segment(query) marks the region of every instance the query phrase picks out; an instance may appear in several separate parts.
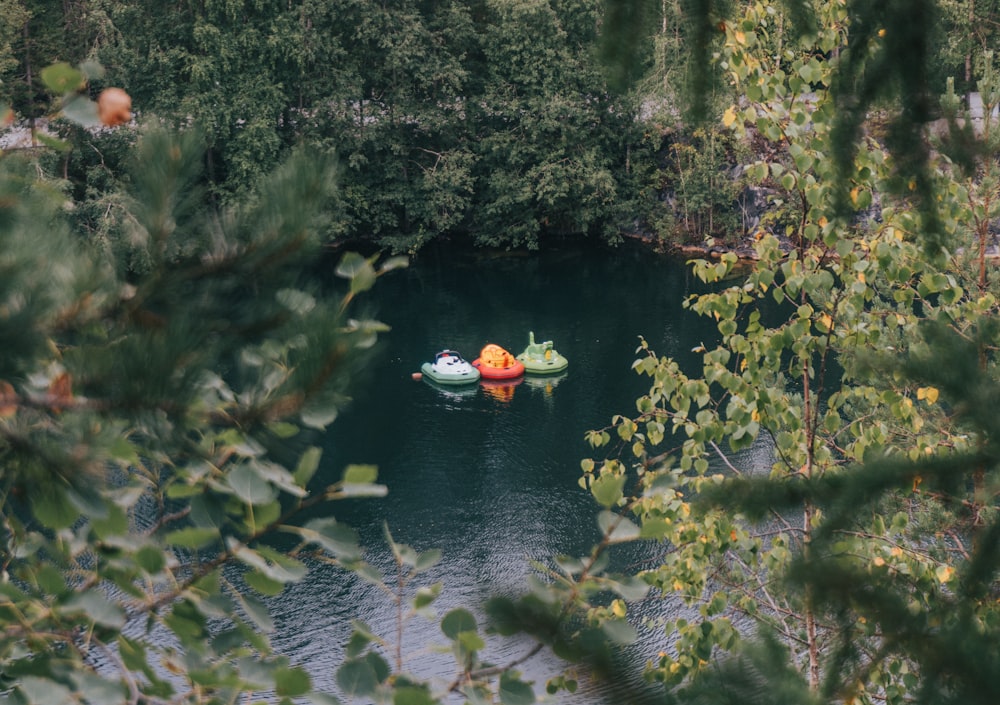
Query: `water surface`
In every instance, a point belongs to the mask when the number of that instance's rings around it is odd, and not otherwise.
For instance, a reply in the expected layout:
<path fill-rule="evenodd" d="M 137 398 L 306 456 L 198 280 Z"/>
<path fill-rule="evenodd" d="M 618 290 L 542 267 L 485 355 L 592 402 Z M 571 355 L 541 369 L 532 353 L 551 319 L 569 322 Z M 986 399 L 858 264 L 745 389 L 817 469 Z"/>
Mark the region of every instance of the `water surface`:
<path fill-rule="evenodd" d="M 381 528 L 387 524 L 395 539 L 419 550 L 441 548 L 444 557 L 425 582 L 444 581 L 444 591 L 436 606 L 439 613 L 461 605 L 476 611 L 486 596 L 522 592 L 532 559 L 543 561 L 556 554 L 584 555 L 597 537 L 595 501 L 578 484 L 581 458 L 595 455 L 583 440 L 586 430 L 607 426 L 615 413 L 634 414 L 634 401 L 649 385 L 630 369 L 641 334 L 660 355 L 677 356 L 692 366 L 691 348 L 715 340 L 714 327 L 680 306 L 695 284 L 684 263 L 628 243 L 620 247 L 556 247 L 530 254 L 455 252 L 440 246 L 421 251 L 409 268 L 383 277 L 365 301 L 391 329 L 382 339 L 365 377 L 355 381 L 353 402 L 323 438 L 324 457 L 317 483 L 333 483 L 348 463 L 374 463 L 389 491 L 387 498 L 332 505 L 332 512 L 359 530 L 375 564 L 389 566 Z M 321 689 L 334 689 L 334 670 L 342 658 L 351 618 L 360 618 L 381 634 L 394 638 L 396 625 L 390 601 L 375 587 L 329 566 L 316 566 L 306 581 L 287 590 L 273 606 L 279 630 L 274 645 L 310 670 Z M 442 348 L 456 349 L 471 361 L 485 343 L 498 343 L 517 355 L 527 344 L 530 330 L 538 341 L 551 340 L 570 363 L 566 372 L 549 378 L 527 378 L 515 385 L 444 389 L 411 377 Z M 403 634 L 408 671 L 446 683 L 455 675 L 451 657 L 428 649 L 444 641 L 435 623 L 415 620 Z M 623 687 L 639 685 L 643 659 L 667 646 L 667 636 L 650 631 L 625 655 L 633 666 L 610 682 L 584 682 L 573 703 L 621 702 Z M 537 657 L 520 668 L 543 695 L 545 680 L 565 666 L 551 655 Z M 491 641 L 487 656 L 499 664 L 523 654 L 531 644 L 524 639 Z M 648 546 L 630 548 L 618 561 L 646 562 L 660 549 Z M 657 599 L 636 609 L 639 615 L 678 608 Z"/>

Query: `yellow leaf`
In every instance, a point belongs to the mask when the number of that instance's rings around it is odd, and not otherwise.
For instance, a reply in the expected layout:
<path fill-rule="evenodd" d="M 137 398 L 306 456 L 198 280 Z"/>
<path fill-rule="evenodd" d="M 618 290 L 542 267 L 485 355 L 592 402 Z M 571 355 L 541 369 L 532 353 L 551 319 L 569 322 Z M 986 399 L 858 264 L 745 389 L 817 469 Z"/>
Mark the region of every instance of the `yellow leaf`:
<path fill-rule="evenodd" d="M 883 558 L 879 556 L 876 556 L 873 560 L 874 565 L 878 567 L 884 566 L 885 562 Z"/>
<path fill-rule="evenodd" d="M 860 188 L 856 187 L 851 189 L 850 196 L 852 204 L 856 205 L 858 199 L 859 189 Z"/>
<path fill-rule="evenodd" d="M 917 389 L 917 396 L 918 400 L 925 400 L 930 404 L 936 403 L 940 392 L 934 387 L 922 387 Z"/>
<path fill-rule="evenodd" d="M 954 572 L 954 567 L 941 565 L 936 569 L 935 574 L 940 583 L 947 583 L 953 576 Z"/>
<path fill-rule="evenodd" d="M 738 44 L 743 45 L 746 43 L 746 38 L 744 32 L 740 31 L 733 32 L 735 40 Z"/>
<path fill-rule="evenodd" d="M 612 602 L 611 606 L 612 612 L 615 616 L 620 618 L 624 618 L 626 614 L 626 609 L 625 604 L 622 599 L 617 599 Z"/>
<path fill-rule="evenodd" d="M 725 111 L 722 118 L 723 125 L 728 128 L 734 123 L 736 119 L 736 115 L 735 111 L 732 107 L 728 107 Z"/>

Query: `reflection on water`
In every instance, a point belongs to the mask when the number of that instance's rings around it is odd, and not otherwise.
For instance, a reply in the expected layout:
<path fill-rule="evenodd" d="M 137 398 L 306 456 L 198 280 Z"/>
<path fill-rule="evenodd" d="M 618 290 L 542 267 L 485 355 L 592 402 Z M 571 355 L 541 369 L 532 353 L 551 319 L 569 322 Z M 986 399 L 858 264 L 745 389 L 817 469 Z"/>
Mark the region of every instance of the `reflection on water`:
<path fill-rule="evenodd" d="M 503 380 L 488 380 L 484 379 L 480 380 L 480 385 L 484 393 L 488 396 L 497 401 L 504 402 L 510 402 L 513 398 L 515 389 L 524 382 L 524 377 L 520 377 L 515 379 Z"/>
<path fill-rule="evenodd" d="M 476 396 L 480 391 L 498 401 L 505 402 L 511 401 L 516 387 L 522 384 L 531 389 L 540 391 L 547 395 L 551 395 L 558 384 L 567 377 L 568 371 L 553 375 L 527 375 L 523 377 L 511 380 L 479 380 L 477 384 L 457 385 L 444 385 L 436 382 L 425 376 L 421 378 L 423 382 L 438 392 L 442 398 L 455 401 Z"/>
<path fill-rule="evenodd" d="M 685 266 L 634 247 L 615 250 L 553 250 L 522 256 L 457 255 L 432 249 L 422 251 L 410 267 L 382 279 L 372 292 L 373 314 L 391 326 L 369 368 L 370 377 L 356 385 L 354 401 L 325 436 L 323 461 L 316 485 L 332 483 L 349 463 L 375 463 L 390 493 L 384 499 L 343 502 L 327 510 L 358 529 L 376 564 L 386 569 L 392 564 L 381 533 L 387 524 L 396 540 L 422 550 L 441 548 L 444 559 L 426 578 L 444 583 L 443 593 L 434 606 L 439 614 L 459 605 L 474 610 L 490 595 L 521 593 L 532 562 L 558 554 L 584 556 L 598 537 L 596 503 L 578 484 L 581 458 L 593 455 L 583 438 L 587 430 L 606 426 L 613 415 L 635 413 L 635 399 L 648 388 L 648 381 L 630 370 L 640 334 L 660 355 L 673 355 L 693 374 L 701 368 L 687 350 L 715 339 L 714 326 L 681 309 L 690 284 Z M 279 627 L 273 643 L 311 671 L 320 687 L 334 690 L 334 670 L 343 657 L 351 618 L 362 619 L 381 635 L 394 636 L 395 623 L 387 596 L 368 583 L 325 565 L 316 565 L 305 582 L 289 588 L 273 605 Z M 479 350 L 489 340 L 505 345 L 526 340 L 530 330 L 544 330 L 571 363 L 564 374 L 457 387 L 415 382 L 412 376 L 424 360 L 445 345 L 460 351 Z M 404 631 L 406 667 L 413 674 L 446 682 L 454 676 L 454 660 L 429 648 L 445 641 L 435 622 L 416 619 Z M 592 705 L 622 701 L 623 688 L 639 688 L 643 662 L 665 646 L 666 635 L 646 632 L 641 646 L 628 652 L 631 668 L 612 683 L 583 683 L 571 702 Z M 545 679 L 559 673 L 565 664 L 544 654 L 520 667 L 543 694 Z M 485 658 L 502 664 L 523 655 L 529 646 L 523 638 L 491 642 Z M 623 546 L 615 560 L 633 567 L 651 562 L 662 546 Z M 654 599 L 636 609 L 645 616 L 677 609 L 673 603 Z M 748 450 L 730 461 L 759 465 L 768 449 L 758 457 Z"/>
<path fill-rule="evenodd" d="M 429 386 L 437 391 L 443 398 L 455 400 L 471 397 L 476 395 L 478 391 L 478 384 L 454 385 L 445 385 L 438 383 L 426 376 L 423 376 L 422 381 Z"/>
<path fill-rule="evenodd" d="M 529 387 L 543 391 L 546 395 L 551 395 L 556 387 L 561 381 L 565 380 L 569 373 L 563 371 L 562 373 L 550 375 L 530 375 L 525 378 L 525 384 Z"/>

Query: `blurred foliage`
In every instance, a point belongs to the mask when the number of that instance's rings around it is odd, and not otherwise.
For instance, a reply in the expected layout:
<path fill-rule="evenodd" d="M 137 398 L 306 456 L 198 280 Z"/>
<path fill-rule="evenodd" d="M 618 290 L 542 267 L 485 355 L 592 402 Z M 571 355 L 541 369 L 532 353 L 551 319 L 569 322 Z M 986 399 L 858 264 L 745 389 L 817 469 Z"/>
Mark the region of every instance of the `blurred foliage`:
<path fill-rule="evenodd" d="M 8 98 L 22 115 L 65 120 L 40 157 L 10 149 L 0 159 L 0 567 L 2 688 L 14 703 L 234 702 L 265 690 L 281 701 L 333 702 L 302 669 L 270 651 L 267 599 L 304 575 L 309 559 L 335 564 L 382 588 L 399 619 L 437 620 L 456 676 L 443 684 L 406 674 L 401 642 L 357 622 L 336 680 L 342 696 L 380 702 L 534 702 L 536 695 L 517 667 L 541 649 L 613 673 L 612 650 L 637 638 L 629 604 L 657 593 L 685 608 L 657 624 L 669 643 L 647 666 L 648 679 L 678 702 L 996 702 L 996 424 L 997 276 L 989 265 L 999 200 L 991 106 L 998 101 L 991 43 L 945 42 L 932 19 L 970 30 L 994 15 L 989 3 L 672 3 L 612 2 L 603 13 L 583 3 L 498 0 L 479 5 L 277 6 L 208 1 L 199 7 L 111 3 L 80 26 L 110 66 L 53 62 L 60 36 L 44 18 L 56 5 L 38 0 L 4 8 L 40 41 L 19 57 L 10 32 L 0 35 L 0 70 L 46 64 Z M 738 274 L 733 253 L 692 264 L 695 275 L 715 288 L 686 302 L 693 313 L 717 320 L 719 342 L 700 347 L 702 369 L 688 372 L 640 342 L 634 367 L 651 385 L 635 408 L 585 437 L 607 457 L 582 460 L 581 484 L 598 503 L 602 541 L 588 554 L 539 562 L 522 600 L 494 600 L 485 626 L 469 610 L 432 611 L 443 585 L 422 582 L 438 556 L 387 539 L 396 573 L 387 576 L 367 562 L 353 532 L 331 516 L 296 524 L 300 512 L 322 502 L 385 493 L 372 466 L 351 466 L 330 486 L 314 486 L 320 456 L 303 432 L 331 424 L 383 325 L 350 317 L 354 300 L 404 261 L 347 254 L 333 267 L 344 288 L 334 299 L 312 290 L 301 275 L 327 239 L 364 234 L 397 249 L 413 249 L 441 233 L 465 233 L 484 245 L 536 247 L 546 232 L 592 232 L 614 237 L 626 204 L 641 203 L 665 231 L 687 218 L 713 222 L 734 192 L 714 178 L 723 164 L 770 199 L 771 213 L 754 227 L 756 267 Z M 97 133 L 91 92 L 113 77 L 145 110 L 185 129 Z M 640 541 L 661 543 L 663 560 L 633 574 L 608 572 L 614 547 Z M 531 634 L 539 645 L 507 665 L 482 661 L 488 631 Z M 976 121 L 934 63 L 968 66 L 959 89 L 979 88 L 988 117 Z M 720 104 L 719 126 L 676 132 L 685 94 L 696 118 Z M 603 28 L 616 94 L 592 53 Z M 569 671 L 546 683 L 549 694 L 577 689 Z M 734 456 L 751 450 L 764 460 L 748 470 Z M 666 155 L 676 159 L 672 182 L 657 170 Z M 290 552 L 272 547 L 279 533 L 297 538 Z M 778 322 L 763 319 L 771 300 L 787 314 Z M 666 209 L 663 182 L 685 205 Z M 926 126 L 939 115 L 947 120 L 932 138 Z M 653 48 L 635 39 L 648 23 Z"/>
<path fill-rule="evenodd" d="M 669 645 L 646 669 L 679 703 L 810 702 L 892 703 L 995 702 L 996 651 L 997 531 L 995 426 L 998 277 L 992 265 L 997 211 L 996 140 L 989 109 L 996 99 L 991 56 L 987 51 L 978 86 L 987 107 L 985 120 L 971 117 L 952 90 L 933 102 L 948 107 L 950 122 L 932 136 L 914 105 L 929 88 L 919 66 L 904 81 L 905 63 L 886 69 L 890 33 L 918 31 L 888 20 L 903 7 L 821 4 L 814 15 L 818 31 L 776 43 L 777 5 L 753 2 L 725 25 L 716 60 L 733 85 L 735 101 L 722 113 L 722 125 L 755 144 L 743 174 L 785 206 L 780 239 L 763 226 L 758 233 L 753 268 L 739 272 L 734 254 L 693 262 L 693 272 L 719 290 L 687 300 L 691 311 L 717 320 L 719 343 L 694 349 L 703 359 L 701 370 L 683 370 L 672 357 L 659 357 L 642 340 L 633 369 L 650 380 L 632 415 L 617 415 L 586 438 L 608 456 L 583 461 L 584 485 L 628 487 L 619 504 L 630 509 L 640 536 L 663 541 L 664 557 L 640 575 L 667 599 L 688 607 L 662 623 Z M 858 91 L 857 132 L 841 119 L 841 106 Z M 899 160 L 895 150 L 912 137 L 922 144 L 911 161 Z M 899 121 L 892 91 L 909 91 Z M 859 22 L 876 22 L 861 44 L 855 44 Z M 784 313 L 773 321 L 763 306 L 773 300 Z M 871 126 L 876 107 L 884 108 L 888 122 Z M 869 83 L 880 71 L 887 80 L 875 90 Z"/>

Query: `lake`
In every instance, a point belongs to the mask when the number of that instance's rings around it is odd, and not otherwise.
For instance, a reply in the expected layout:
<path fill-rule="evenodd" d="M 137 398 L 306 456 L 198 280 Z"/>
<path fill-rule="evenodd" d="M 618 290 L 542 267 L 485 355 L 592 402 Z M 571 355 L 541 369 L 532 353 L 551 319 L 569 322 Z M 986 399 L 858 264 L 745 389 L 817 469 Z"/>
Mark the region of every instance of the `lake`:
<path fill-rule="evenodd" d="M 443 580 L 444 590 L 435 605 L 439 614 L 461 605 L 480 615 L 479 604 L 493 594 L 513 595 L 523 591 L 531 560 L 546 561 L 555 554 L 584 555 L 597 538 L 597 503 L 578 484 L 581 458 L 596 456 L 584 441 L 585 431 L 608 425 L 614 413 L 632 414 L 648 382 L 630 370 L 641 334 L 660 355 L 672 355 L 694 366 L 691 348 L 716 340 L 715 326 L 683 309 L 680 302 L 697 286 L 684 263 L 630 242 L 616 248 L 589 244 L 554 246 L 535 253 L 489 253 L 436 245 L 420 251 L 408 268 L 384 276 L 361 304 L 393 329 L 382 337 L 364 377 L 353 381 L 353 400 L 322 439 L 324 454 L 318 485 L 336 481 L 347 463 L 376 464 L 388 497 L 330 505 L 329 513 L 359 529 L 374 564 L 387 568 L 390 557 L 382 533 L 387 524 L 395 539 L 421 550 L 440 548 L 444 557 L 421 584 Z M 310 670 L 319 689 L 335 691 L 334 677 L 353 618 L 362 619 L 381 635 L 394 639 L 396 623 L 389 599 L 371 584 L 329 566 L 315 566 L 305 581 L 286 590 L 272 605 L 278 631 L 274 646 Z M 530 330 L 538 341 L 550 340 L 569 361 L 569 369 L 555 377 L 525 378 L 515 385 L 443 389 L 411 377 L 440 350 L 451 347 L 471 361 L 486 343 L 498 343 L 516 355 L 527 345 Z M 669 646 L 668 636 L 648 627 L 639 643 L 622 654 L 629 667 L 611 681 L 583 681 L 573 703 L 620 703 L 624 691 L 634 700 L 646 658 Z M 407 625 L 402 644 L 408 672 L 445 684 L 456 675 L 452 656 L 432 649 L 446 642 L 436 623 L 418 619 Z M 546 679 L 559 673 L 565 664 L 551 655 L 542 655 L 519 667 L 542 696 Z M 529 639 L 491 639 L 486 658 L 500 664 L 516 658 L 531 648 Z M 648 562 L 660 549 L 657 545 L 631 545 L 615 559 L 625 564 Z M 629 613 L 639 619 L 679 608 L 661 599 L 650 599 Z"/>

